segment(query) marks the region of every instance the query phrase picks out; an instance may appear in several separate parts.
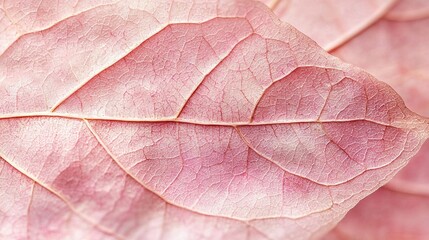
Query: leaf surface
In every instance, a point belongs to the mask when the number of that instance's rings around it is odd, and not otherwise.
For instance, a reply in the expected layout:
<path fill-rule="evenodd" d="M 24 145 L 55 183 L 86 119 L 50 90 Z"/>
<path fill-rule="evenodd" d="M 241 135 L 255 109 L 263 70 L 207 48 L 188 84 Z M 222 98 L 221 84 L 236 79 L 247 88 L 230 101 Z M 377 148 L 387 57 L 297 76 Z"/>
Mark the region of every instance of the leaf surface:
<path fill-rule="evenodd" d="M 429 34 L 429 18 L 408 22 L 402 22 L 383 20 L 378 23 L 360 35 L 332 53 L 346 61 L 361 67 L 380 79 L 390 84 L 404 99 L 407 105 L 412 110 L 425 116 L 429 116 L 429 110 L 427 107 L 429 103 L 429 96 L 426 94 L 429 89 L 429 62 L 426 38 Z M 373 51 L 366 51 L 366 56 L 363 58 L 362 53 L 370 47 Z"/>
<path fill-rule="evenodd" d="M 422 19 L 428 17 L 429 17 L 429 2 L 425 0 L 401 0 L 396 4 L 394 6 L 392 10 L 391 8 L 386 16 L 387 19 L 396 20 L 413 20 Z"/>
<path fill-rule="evenodd" d="M 416 240 L 422 240 L 427 239 L 428 233 L 427 226 L 429 206 L 427 196 L 407 194 L 383 187 L 363 200 L 354 208 L 346 216 L 335 229 L 323 238 L 327 240 L 337 240 L 366 239 L 370 240 L 381 239 L 405 240 L 409 239 Z"/>
<path fill-rule="evenodd" d="M 361 70 L 344 63 L 326 53 L 312 41 L 289 25 L 282 23 L 263 6 L 249 1 L 207 1 L 194 3 L 165 1 L 146 3 L 124 2 L 96 7 L 60 20 L 46 29 L 25 34 L 11 44 L 0 57 L 0 167 L 2 197 L 0 221 L 13 223 L 12 227 L 0 227 L 0 236 L 6 238 L 76 239 L 88 236 L 92 239 L 307 239 L 326 233 L 358 201 L 388 181 L 417 151 L 428 136 L 428 120 L 411 113 L 392 89 Z"/>
<path fill-rule="evenodd" d="M 429 18 L 419 20 L 403 22 L 385 20 L 381 21 L 350 42 L 333 53 L 349 62 L 353 63 L 366 69 L 380 79 L 385 79 L 395 90 L 399 92 L 404 99 L 406 103 L 412 110 L 425 116 L 429 116 L 429 98 L 426 93 L 429 91 L 429 58 L 428 59 L 429 50 L 426 43 L 426 39 L 429 34 Z M 427 150 L 425 146 L 409 167 L 405 169 L 392 183 L 396 183 L 399 185 L 405 184 L 403 189 L 413 189 L 413 186 L 408 186 L 413 182 L 417 188 L 422 188 L 429 180 L 425 166 L 428 162 L 422 159 L 427 158 Z M 374 50 L 367 53 L 365 60 L 357 55 L 361 54 L 368 46 L 372 46 Z M 401 183 L 398 179 L 406 180 L 409 184 Z M 388 67 L 382 67 L 386 65 L 387 63 Z"/>
<path fill-rule="evenodd" d="M 14 42 L 23 35 L 30 33 L 39 31 L 50 27 L 59 21 L 88 10 L 103 5 L 118 2 L 117 0 L 85 0 L 71 1 L 61 0 L 54 2 L 47 0 L 38 1 L 36 0 L 21 1 L 7 0 L 2 0 L 0 3 L 0 32 L 1 36 L 0 43 L 0 53 L 2 53 Z"/>
<path fill-rule="evenodd" d="M 407 21 L 398 21 L 382 20 L 333 53 L 344 59 L 366 69 L 379 78 L 383 79 L 398 91 L 411 109 L 425 116 L 429 116 L 428 106 L 429 100 L 427 93 L 429 89 L 429 60 L 428 56 L 429 52 L 426 41 L 429 32 L 427 27 L 429 23 L 427 18 L 421 19 L 415 18 L 419 20 Z M 428 171 L 429 165 L 429 142 L 427 141 L 419 152 L 404 169 L 399 172 L 387 185 L 357 205 L 325 239 L 331 239 L 335 236 L 339 239 L 354 239 L 358 235 L 364 234 L 365 239 L 426 239 L 429 233 L 424 223 L 428 222 L 429 204 L 429 176 Z M 366 51 L 370 45 L 373 51 Z M 357 55 L 365 53 L 365 58 Z M 368 229 L 364 232 L 360 231 L 362 228 Z M 386 16 L 390 19 L 390 14 Z"/>
<path fill-rule="evenodd" d="M 396 3 L 395 7 L 381 17 L 385 20 L 379 20 L 372 26 L 338 48 L 333 51 L 334 54 L 369 71 L 380 79 L 389 83 L 399 92 L 411 109 L 423 115 L 429 116 L 428 108 L 429 100 L 426 94 L 429 90 L 428 85 L 428 66 L 429 62 L 427 45 L 428 25 L 425 5 L 428 1 L 410 1 L 404 0 Z M 428 233 L 423 223 L 428 221 L 427 217 L 429 208 L 427 199 L 429 191 L 428 187 L 429 179 L 428 170 L 429 142 L 426 142 L 418 153 L 406 167 L 402 170 L 385 186 L 369 197 L 364 200 L 348 213 L 345 219 L 328 235 L 323 239 L 426 239 Z M 319 16 L 303 9 L 303 16 L 318 21 Z M 337 25 L 324 25 L 323 30 L 335 29 Z M 321 28 L 315 28 L 310 30 L 315 35 Z M 338 10 L 342 7 L 334 5 Z M 385 205 L 380 207 L 382 201 Z M 297 28 L 301 27 L 298 23 Z"/>
<path fill-rule="evenodd" d="M 394 0 L 360 0 L 362 1 L 346 0 L 339 1 L 331 0 L 320 0 L 316 1 L 310 0 L 264 0 L 263 2 L 273 10 L 276 15 L 286 22 L 292 25 L 310 37 L 326 50 L 331 50 L 337 47 L 353 37 L 369 26 L 383 16 L 396 1 Z"/>

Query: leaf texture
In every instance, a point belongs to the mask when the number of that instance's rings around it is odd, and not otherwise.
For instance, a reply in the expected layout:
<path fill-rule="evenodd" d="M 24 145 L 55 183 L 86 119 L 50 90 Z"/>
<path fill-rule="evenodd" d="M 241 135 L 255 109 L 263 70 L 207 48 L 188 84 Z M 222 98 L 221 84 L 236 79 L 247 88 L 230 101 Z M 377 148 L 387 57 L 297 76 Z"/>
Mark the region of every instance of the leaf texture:
<path fill-rule="evenodd" d="M 427 107 L 429 103 L 429 96 L 426 94 L 429 89 L 429 62 L 426 38 L 429 34 L 429 18 L 408 22 L 382 20 L 354 39 L 342 47 L 332 53 L 348 62 L 352 63 L 363 68 L 375 76 L 379 79 L 383 79 L 393 87 L 404 99 L 410 109 L 425 116 L 429 116 L 429 110 Z M 370 47 L 373 51 L 367 51 L 365 58 L 359 55 Z"/>
<path fill-rule="evenodd" d="M 330 232 L 324 239 L 329 240 L 362 239 L 382 239 L 405 240 L 403 239 L 422 240 L 427 239 L 428 233 L 427 228 L 425 223 L 428 221 L 428 214 L 429 208 L 427 202 L 427 197 L 420 195 L 406 194 L 383 187 L 378 190 L 366 198 L 347 214 L 334 231 Z"/>
<path fill-rule="evenodd" d="M 326 53 L 312 41 L 289 25 L 282 23 L 261 4 L 248 1 L 156 2 L 124 2 L 95 6 L 79 13 L 52 17 L 47 27 L 33 32 L 29 31 L 11 42 L 0 57 L 0 125 L 1 189 L 0 220 L 0 237 L 12 239 L 75 239 L 89 236 L 93 239 L 308 239 L 317 237 L 330 229 L 351 208 L 360 200 L 388 181 L 415 154 L 428 136 L 428 121 L 412 113 L 392 89 L 361 70 L 344 63 Z"/>
<path fill-rule="evenodd" d="M 54 2 L 47 0 L 40 1 L 32 0 L 25 1 L 3 0 L 0 3 L 0 31 L 1 35 L 0 44 L 0 53 L 2 53 L 20 37 L 29 33 L 37 32 L 50 27 L 59 21 L 86 11 L 90 9 L 98 7 L 102 5 L 111 4 L 120 1 L 110 0 L 81 0 L 70 2 L 72 1 L 61 0 Z"/>
<path fill-rule="evenodd" d="M 268 6 L 284 21 L 294 26 L 317 42 L 321 46 L 327 50 L 331 50 L 341 45 L 365 29 L 384 15 L 395 2 L 395 0 L 360 0 L 362 1 L 346 0 L 339 1 L 331 0 L 320 0 L 316 1 L 308 0 L 264 0 L 263 2 Z"/>
<path fill-rule="evenodd" d="M 426 93 L 429 89 L 429 57 L 428 59 L 429 50 L 426 45 L 426 37 L 429 33 L 427 26 L 429 23 L 428 18 L 419 20 L 403 22 L 384 20 L 380 22 L 346 45 L 333 53 L 348 61 L 365 68 L 380 79 L 384 79 L 401 94 L 408 106 L 413 110 L 425 116 L 429 116 L 429 111 L 427 107 L 429 104 L 429 99 Z M 413 189 L 414 183 L 420 190 L 424 184 L 428 182 L 427 174 L 424 165 L 428 162 L 424 160 L 427 156 L 425 146 L 412 163 L 410 167 L 405 169 L 392 183 L 396 182 L 399 185 L 405 184 L 404 189 Z M 356 55 L 363 52 L 365 48 L 370 45 L 374 47 L 374 51 L 372 51 L 366 56 L 372 60 L 371 64 Z M 413 182 L 413 184 L 401 183 L 401 179 L 409 183 Z M 386 62 L 389 67 L 382 67 Z"/>
<path fill-rule="evenodd" d="M 421 19 L 429 17 L 429 2 L 424 0 L 400 0 L 394 7 L 393 9 L 389 10 L 388 14 L 386 16 L 387 19 L 396 20 L 414 20 Z"/>
<path fill-rule="evenodd" d="M 426 40 L 428 34 L 426 1 L 411 1 L 403 0 L 396 2 L 395 6 L 384 15 L 382 20 L 378 20 L 374 25 L 333 51 L 332 53 L 367 70 L 376 76 L 392 85 L 401 95 L 409 107 L 420 114 L 428 116 L 427 86 L 429 82 L 427 78 L 428 74 L 427 70 L 429 61 Z M 427 170 L 429 151 L 429 142 L 426 142 L 418 153 L 406 167 L 402 170 L 384 187 L 357 205 L 335 229 L 322 239 L 426 239 L 429 234 L 423 224 L 428 221 L 427 217 L 429 208 L 428 201 L 428 190 L 427 185 L 429 181 Z M 317 21 L 320 16 L 313 15 L 303 9 L 303 15 Z M 323 30 L 335 29 L 337 25 L 325 25 Z M 294 25 L 299 29 L 306 26 L 302 22 Z M 309 35 L 316 34 L 320 30 L 315 28 Z M 337 34 L 337 40 L 343 37 Z M 342 6 L 335 5 L 338 10 Z"/>
<path fill-rule="evenodd" d="M 429 90 L 429 74 L 428 70 L 429 62 L 426 40 L 428 33 L 428 18 L 419 19 L 419 15 L 414 15 L 405 21 L 392 21 L 390 13 L 386 15 L 387 20 L 382 20 L 333 53 L 344 59 L 366 69 L 379 78 L 383 79 L 398 91 L 411 109 L 425 116 L 429 116 L 427 91 Z M 384 187 L 360 203 L 356 208 L 351 211 L 335 230 L 325 239 L 333 239 L 334 235 L 339 239 L 356 239 L 356 236 L 364 234 L 365 239 L 426 239 L 429 233 L 424 223 L 428 221 L 429 207 L 428 203 L 429 191 L 428 185 L 429 181 L 428 167 L 429 151 L 429 142 L 427 141 L 417 155 L 412 159 L 407 167 L 402 170 Z M 357 55 L 366 52 L 365 60 Z M 363 227 L 368 230 L 364 233 L 360 231 Z M 366 51 L 368 45 L 372 48 L 370 52 Z M 396 14 L 396 6 L 391 12 Z M 405 15 L 408 11 L 402 11 Z M 400 5 L 404 5 L 401 0 Z M 383 220 L 379 217 L 383 215 Z"/>

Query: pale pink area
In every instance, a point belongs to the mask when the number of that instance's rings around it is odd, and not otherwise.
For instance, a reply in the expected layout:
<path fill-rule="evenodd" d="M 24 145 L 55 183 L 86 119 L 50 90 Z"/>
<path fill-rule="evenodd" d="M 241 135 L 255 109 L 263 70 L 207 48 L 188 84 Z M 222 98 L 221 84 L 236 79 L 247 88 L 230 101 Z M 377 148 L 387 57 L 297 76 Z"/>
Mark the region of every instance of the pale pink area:
<path fill-rule="evenodd" d="M 274 13 L 284 21 L 292 25 L 310 37 L 326 50 L 330 50 L 340 45 L 356 35 L 384 15 L 395 1 L 393 0 L 362 0 L 358 1 L 352 0 L 343 0 L 339 1 L 333 0 L 274 0 L 270 1 L 264 0 L 263 2 L 273 9 Z"/>
<path fill-rule="evenodd" d="M 244 222 L 237 221 L 232 219 L 206 215 L 200 214 L 167 204 L 164 211 L 164 219 L 165 221 L 162 227 L 162 235 L 157 239 L 167 240 L 171 239 L 188 240 L 192 240 L 211 239 L 215 240 L 232 239 L 266 240 L 267 239 L 264 233 L 249 225 Z M 150 235 L 148 238 L 153 239 Z"/>
<path fill-rule="evenodd" d="M 279 1 L 276 0 L 261 0 L 259 1 L 265 4 L 269 7 L 271 8 L 273 6 Z"/>
<path fill-rule="evenodd" d="M 33 238 L 54 239 L 64 238 L 69 239 L 87 238 L 96 239 L 140 239 L 144 238 L 159 239 L 193 239 L 224 239 L 228 237 L 244 239 L 247 234 L 252 239 L 264 239 L 263 234 L 240 221 L 216 216 L 207 216 L 172 205 L 147 189 L 139 182 L 129 176 L 127 172 L 120 168 L 100 145 L 84 123 L 76 120 L 41 118 L 23 119 L 16 121 L 1 121 L 2 129 L 8 124 L 17 124 L 7 132 L 8 138 L 2 135 L 1 145 L 11 143 L 10 138 L 27 139 L 15 144 L 32 145 L 25 154 L 16 154 L 6 153 L 14 167 L 2 160 L 0 171 L 1 177 L 9 181 L 1 181 L 2 198 L 0 219 L 3 223 L 0 234 L 17 239 Z M 38 128 L 26 128 L 25 123 L 31 120 Z M 48 156 L 41 154 L 41 149 L 52 149 Z M 24 173 L 27 177 L 18 172 L 15 167 Z M 38 179 L 34 186 L 32 179 Z M 76 142 L 78 136 L 84 137 Z M 30 140 L 28 136 L 36 138 Z"/>
<path fill-rule="evenodd" d="M 362 201 L 351 211 L 346 216 L 341 222 L 339 227 L 323 238 L 327 240 L 358 240 L 362 239 L 369 240 L 389 239 L 394 240 L 426 240 L 429 233 L 427 226 L 429 219 L 429 200 L 427 196 L 414 195 L 397 192 L 382 188 Z"/>
<path fill-rule="evenodd" d="M 429 17 L 429 1 L 425 0 L 399 0 L 397 4 L 395 4 L 393 8 L 389 10 L 388 15 L 387 13 L 386 18 L 394 20 L 405 21 L 413 20 L 418 19 Z"/>

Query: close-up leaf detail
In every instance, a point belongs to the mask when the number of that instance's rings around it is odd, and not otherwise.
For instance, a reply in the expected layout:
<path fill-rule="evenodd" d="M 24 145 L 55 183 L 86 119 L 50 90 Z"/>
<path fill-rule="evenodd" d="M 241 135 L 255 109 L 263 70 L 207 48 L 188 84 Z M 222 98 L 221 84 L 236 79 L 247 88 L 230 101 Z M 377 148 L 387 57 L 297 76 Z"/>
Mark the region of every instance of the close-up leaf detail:
<path fill-rule="evenodd" d="M 417 153 L 429 136 L 429 121 L 419 109 L 429 101 L 408 100 L 411 94 L 397 83 L 410 78 L 427 83 L 427 68 L 427 55 L 406 54 L 406 43 L 427 50 L 423 33 L 427 33 L 427 20 L 413 20 L 412 30 L 388 19 L 374 23 L 393 6 L 393 0 L 362 1 L 362 10 L 325 37 L 313 40 L 300 32 L 300 27 L 284 22 L 262 3 L 248 0 L 160 1 L 47 1 L 0 1 L 0 239 L 304 239 L 316 239 L 324 236 L 361 200 L 388 183 L 382 190 L 412 186 L 419 192 L 429 180 L 424 174 L 420 177 L 404 173 L 389 182 Z M 366 44 L 378 49 L 362 55 L 360 48 Z M 422 32 L 421 38 L 407 38 L 413 30 Z M 400 47 L 401 60 L 388 50 Z M 345 18 L 340 11 L 327 22 Z M 277 2 L 270 5 L 279 7 L 282 3 Z"/>
<path fill-rule="evenodd" d="M 427 93 L 429 89 L 429 50 L 426 39 L 429 33 L 429 21 L 428 1 L 409 0 L 392 1 L 393 5 L 388 11 L 374 19 L 372 24 L 355 35 L 350 39 L 330 49 L 325 47 L 331 53 L 350 63 L 357 65 L 375 76 L 391 85 L 401 96 L 410 109 L 424 116 L 429 116 L 429 99 Z M 329 240 L 370 239 L 425 240 L 429 234 L 426 224 L 429 220 L 429 160 L 429 141 L 427 141 L 419 152 L 404 169 L 399 172 L 389 183 L 364 200 L 348 213 L 345 219 L 328 235 L 324 239 Z M 282 19 L 295 19 L 294 26 L 316 39 L 320 31 L 333 31 L 337 28 L 338 24 L 326 24 L 321 28 L 309 26 L 308 22 L 323 22 L 326 11 L 321 10 L 329 6 L 335 12 L 341 12 L 348 7 L 352 9 L 352 5 L 333 4 L 328 0 L 324 0 L 312 3 L 312 8 L 302 7 L 298 10 L 308 19 L 303 21 L 291 16 L 292 10 L 280 6 L 297 6 L 295 1 L 277 1 L 273 4 L 267 3 Z M 338 33 L 329 36 L 333 39 L 345 39 L 344 34 Z M 308 9 L 316 9 L 317 14 L 307 14 Z"/>

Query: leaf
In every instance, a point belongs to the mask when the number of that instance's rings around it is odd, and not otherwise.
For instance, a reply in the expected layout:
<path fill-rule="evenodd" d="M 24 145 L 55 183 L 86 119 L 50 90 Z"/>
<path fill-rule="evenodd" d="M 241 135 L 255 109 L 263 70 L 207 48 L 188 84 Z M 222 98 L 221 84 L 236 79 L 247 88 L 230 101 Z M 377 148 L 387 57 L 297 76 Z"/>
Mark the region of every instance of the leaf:
<path fill-rule="evenodd" d="M 358 239 L 399 239 L 397 240 L 405 239 L 422 240 L 427 239 L 428 233 L 427 226 L 429 206 L 427 205 L 428 198 L 420 195 L 405 194 L 383 187 L 378 190 L 366 198 L 361 202 L 352 210 L 348 213 L 335 230 L 329 233 L 324 239 L 331 240 Z M 403 216 L 407 216 L 406 220 Z"/>
<path fill-rule="evenodd" d="M 382 20 L 333 53 L 344 59 L 368 70 L 380 79 L 384 79 L 398 91 L 411 109 L 425 116 L 429 116 L 428 106 L 429 100 L 427 93 L 429 89 L 429 64 L 427 42 L 429 18 L 403 22 L 387 20 Z M 407 167 L 402 170 L 384 187 L 358 204 L 326 239 L 334 239 L 334 234 L 340 239 L 353 239 L 357 234 L 367 239 L 426 239 L 429 232 L 423 223 L 428 222 L 429 204 L 428 206 L 429 190 L 428 186 L 429 180 L 428 173 L 429 141 L 426 141 L 419 153 L 412 159 Z M 357 56 L 365 52 L 365 58 Z M 366 51 L 370 45 L 373 51 Z M 367 229 L 363 234 L 362 228 Z M 390 19 L 391 13 L 386 16 Z"/>
<path fill-rule="evenodd" d="M 359 1 L 349 0 L 336 1 L 328 0 L 320 0 L 316 1 L 310 0 L 301 0 L 297 1 L 287 0 L 263 0 L 283 21 L 292 25 L 310 37 L 314 40 L 327 51 L 334 49 L 347 41 L 362 31 L 375 22 L 386 13 L 396 0 L 363 0 Z"/>
<path fill-rule="evenodd" d="M 414 20 L 421 19 L 429 17 L 429 2 L 425 0 L 399 0 L 397 4 L 395 5 L 393 9 L 389 10 L 388 14 L 386 16 L 387 19 L 396 20 Z"/>
<path fill-rule="evenodd" d="M 412 110 L 427 116 L 429 115 L 428 108 L 429 101 L 427 94 L 429 82 L 427 78 L 429 66 L 428 52 L 426 40 L 428 34 L 426 1 L 411 1 L 403 0 L 397 2 L 394 8 L 383 16 L 384 20 L 380 20 L 371 27 L 333 51 L 334 54 L 369 71 L 380 79 L 384 80 L 393 86 L 401 95 Z M 365 199 L 352 210 L 331 233 L 324 237 L 324 239 L 354 239 L 358 236 L 365 239 L 424 239 L 429 234 L 421 223 L 427 222 L 428 208 L 427 203 L 429 190 L 426 186 L 429 182 L 428 173 L 429 142 L 426 142 L 418 153 L 407 166 L 402 170 L 384 187 L 376 192 L 374 196 Z M 305 14 L 307 10 L 303 8 L 302 15 L 315 21 L 319 21 L 320 15 Z M 326 25 L 322 28 L 325 32 L 336 28 L 336 25 Z M 321 28 L 309 29 L 309 35 L 316 34 Z M 306 24 L 299 21 L 295 26 L 299 29 Z M 379 202 L 384 202 L 385 207 L 379 207 Z M 325 2 L 316 2 L 320 4 L 328 4 Z M 335 5 L 337 10 L 342 7 Z M 409 208 L 410 203 L 415 207 Z M 363 233 L 362 229 L 367 229 Z"/>
<path fill-rule="evenodd" d="M 415 111 L 425 116 L 429 116 L 429 110 L 427 107 L 429 103 L 429 96 L 426 94 L 429 89 L 429 63 L 427 43 L 426 38 L 429 34 L 429 18 L 408 22 L 401 22 L 386 20 L 382 20 L 363 33 L 332 53 L 346 61 L 361 67 L 380 79 L 390 84 L 404 99 L 410 109 Z M 374 51 L 366 51 L 370 46 Z M 364 51 L 366 52 L 366 57 L 361 57 Z"/>
<path fill-rule="evenodd" d="M 427 187 L 429 182 L 428 170 L 429 164 L 428 160 L 429 154 L 429 141 L 426 141 L 423 145 L 421 149 L 408 165 L 401 171 L 388 183 L 387 187 L 394 190 L 407 194 L 414 195 L 421 195 L 425 197 L 421 200 L 427 203 L 429 196 L 429 188 Z"/>
<path fill-rule="evenodd" d="M 426 39 L 429 34 L 429 30 L 427 26 L 429 23 L 429 18 L 407 22 L 400 22 L 385 20 L 381 21 L 347 44 L 333 53 L 344 59 L 366 69 L 380 79 L 384 79 L 401 94 L 407 104 L 412 110 L 425 116 L 429 116 L 429 98 L 426 93 L 429 89 L 429 51 L 426 46 Z M 411 185 L 419 185 L 429 181 L 425 167 L 422 167 L 428 162 L 423 160 L 429 156 L 425 153 L 428 149 L 423 148 L 409 168 L 404 169 L 400 175 L 402 177 L 394 179 L 395 185 Z M 356 55 L 363 53 L 367 46 L 373 46 L 375 50 L 367 54 L 365 60 Z M 390 67 L 382 68 L 387 63 Z M 408 186 L 407 189 L 413 189 L 413 186 Z M 403 181 L 409 182 L 409 184 L 401 182 Z M 401 178 L 407 178 L 408 180 L 403 179 L 399 180 Z"/>
<path fill-rule="evenodd" d="M 65 0 L 61 0 L 54 2 L 49 0 L 39 1 L 35 0 L 17 1 L 3 0 L 0 4 L 0 31 L 1 35 L 0 44 L 0 53 L 2 53 L 15 41 L 20 37 L 31 32 L 36 32 L 52 26 L 57 22 L 71 16 L 76 15 L 89 9 L 106 4 L 117 2 L 117 0 L 81 0 L 73 2 Z"/>
<path fill-rule="evenodd" d="M 10 239 L 75 239 L 79 238 L 108 239 L 307 239 L 321 235 L 330 229 L 351 208 L 360 200 L 388 181 L 417 151 L 428 136 L 429 122 L 408 110 L 399 97 L 391 88 L 358 69 L 342 62 L 331 56 L 294 28 L 279 21 L 263 6 L 249 1 L 159 2 L 141 3 L 123 1 L 116 4 L 98 6 L 62 19 L 46 29 L 21 35 L 0 57 L 0 126 L 1 186 L 0 221 L 13 224 L 0 227 L 0 237 Z"/>

